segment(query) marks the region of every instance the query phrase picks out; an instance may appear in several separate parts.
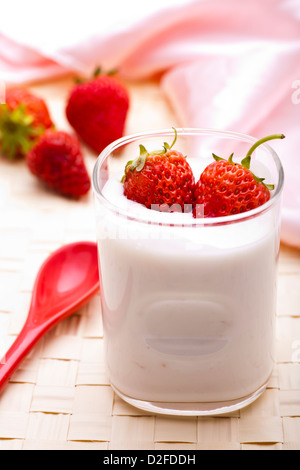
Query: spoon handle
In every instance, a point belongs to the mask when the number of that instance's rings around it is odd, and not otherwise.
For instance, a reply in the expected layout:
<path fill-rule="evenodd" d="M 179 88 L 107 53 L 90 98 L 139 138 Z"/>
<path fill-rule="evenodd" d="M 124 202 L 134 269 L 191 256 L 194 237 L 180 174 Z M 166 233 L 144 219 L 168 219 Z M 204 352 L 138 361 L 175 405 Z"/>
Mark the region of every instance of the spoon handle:
<path fill-rule="evenodd" d="M 45 330 L 39 327 L 34 328 L 25 323 L 21 331 L 11 346 L 5 354 L 0 361 L 0 393 L 6 383 L 10 378 L 22 360 L 29 352 L 39 339 Z"/>

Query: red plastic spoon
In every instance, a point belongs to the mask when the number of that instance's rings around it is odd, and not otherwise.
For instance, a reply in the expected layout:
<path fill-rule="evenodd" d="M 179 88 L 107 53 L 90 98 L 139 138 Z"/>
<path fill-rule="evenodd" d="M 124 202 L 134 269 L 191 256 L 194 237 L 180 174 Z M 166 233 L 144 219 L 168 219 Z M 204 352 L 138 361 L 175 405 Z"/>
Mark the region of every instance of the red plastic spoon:
<path fill-rule="evenodd" d="M 51 254 L 42 265 L 37 275 L 33 290 L 29 312 L 25 323 L 20 333 L 0 362 L 0 392 L 21 361 L 36 343 L 49 329 L 84 305 L 99 289 L 99 282 L 97 248 L 96 243 L 83 241 L 65 245 Z"/>

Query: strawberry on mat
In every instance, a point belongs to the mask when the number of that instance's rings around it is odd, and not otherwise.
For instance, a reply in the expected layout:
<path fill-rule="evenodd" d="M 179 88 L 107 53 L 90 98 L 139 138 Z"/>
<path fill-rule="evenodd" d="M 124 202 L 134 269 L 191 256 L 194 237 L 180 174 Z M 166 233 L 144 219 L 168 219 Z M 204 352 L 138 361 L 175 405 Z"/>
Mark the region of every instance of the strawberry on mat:
<path fill-rule="evenodd" d="M 9 158 L 24 157 L 35 143 L 40 135 L 47 129 L 54 127 L 48 108 L 44 100 L 30 91 L 29 89 L 22 87 L 17 87 L 6 90 L 5 104 L 0 105 L 0 150 L 2 154 Z"/>
<path fill-rule="evenodd" d="M 77 137 L 63 131 L 48 130 L 42 135 L 37 143 L 26 156 L 26 161 L 31 172 L 48 187 L 61 194 L 73 198 L 78 198 L 88 192 L 91 186 L 89 176 L 86 169 L 79 142 Z"/>
<path fill-rule="evenodd" d="M 77 134 L 92 150 L 98 154 L 109 144 L 123 135 L 127 115 L 129 106 L 129 96 L 126 88 L 114 75 L 101 73 L 99 67 L 95 72 L 94 76 L 89 80 L 80 82 L 74 85 L 67 100 L 66 109 L 66 115 L 69 122 Z"/>

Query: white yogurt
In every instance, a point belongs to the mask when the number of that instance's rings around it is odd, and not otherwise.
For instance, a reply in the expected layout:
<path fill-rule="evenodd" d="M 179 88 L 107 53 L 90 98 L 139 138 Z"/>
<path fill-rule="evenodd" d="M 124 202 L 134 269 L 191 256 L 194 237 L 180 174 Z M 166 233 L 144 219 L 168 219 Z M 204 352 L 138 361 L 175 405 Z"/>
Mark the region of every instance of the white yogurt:
<path fill-rule="evenodd" d="M 129 208 L 133 217 L 144 217 L 149 223 L 126 219 L 102 206 L 97 210 L 102 308 L 106 349 L 106 358 L 110 380 L 115 389 L 127 397 L 137 400 L 156 402 L 221 402 L 240 399 L 253 393 L 267 382 L 271 374 L 274 361 L 273 351 L 276 283 L 276 261 L 278 250 L 278 205 L 256 217 L 228 225 L 197 227 L 192 225 L 194 220 L 191 214 L 163 214 L 146 208 L 125 198 L 118 178 L 109 180 L 103 190 L 103 195 L 121 209 Z M 167 226 L 170 221 L 183 226 Z"/>

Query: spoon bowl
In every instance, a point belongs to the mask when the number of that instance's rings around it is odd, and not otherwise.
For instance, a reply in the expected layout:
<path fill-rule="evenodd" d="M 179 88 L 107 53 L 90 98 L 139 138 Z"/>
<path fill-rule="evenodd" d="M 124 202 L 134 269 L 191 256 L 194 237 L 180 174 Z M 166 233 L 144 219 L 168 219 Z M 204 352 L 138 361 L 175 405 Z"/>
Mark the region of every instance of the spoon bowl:
<path fill-rule="evenodd" d="M 27 319 L 20 333 L 0 362 L 0 391 L 11 376 L 21 361 L 41 337 L 51 328 L 59 322 L 79 309 L 94 296 L 99 289 L 99 280 L 97 246 L 95 242 L 83 241 L 66 245 L 53 252 L 45 261 L 39 269 L 34 285 Z"/>

